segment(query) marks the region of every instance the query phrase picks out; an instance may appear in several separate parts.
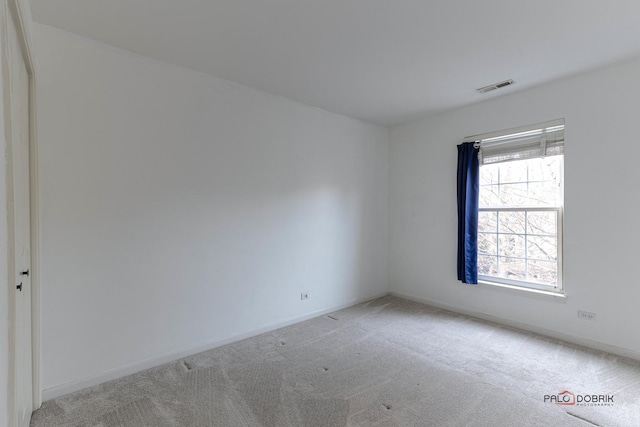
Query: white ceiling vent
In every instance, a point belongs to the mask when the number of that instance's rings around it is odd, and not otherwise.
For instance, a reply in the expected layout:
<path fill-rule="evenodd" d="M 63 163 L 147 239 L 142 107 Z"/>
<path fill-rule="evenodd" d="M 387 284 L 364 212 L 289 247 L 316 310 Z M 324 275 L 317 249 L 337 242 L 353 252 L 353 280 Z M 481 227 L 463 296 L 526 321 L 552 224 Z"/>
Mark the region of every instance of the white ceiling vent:
<path fill-rule="evenodd" d="M 485 93 L 498 89 L 511 85 L 512 85 L 516 82 L 510 79 L 505 81 L 479 88 L 476 90 L 480 93 Z"/>

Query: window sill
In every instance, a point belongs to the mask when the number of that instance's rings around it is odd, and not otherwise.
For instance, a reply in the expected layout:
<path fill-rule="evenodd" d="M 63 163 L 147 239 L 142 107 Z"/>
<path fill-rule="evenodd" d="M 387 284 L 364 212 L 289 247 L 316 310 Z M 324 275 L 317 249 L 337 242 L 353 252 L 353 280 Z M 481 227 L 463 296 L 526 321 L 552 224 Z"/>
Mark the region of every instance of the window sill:
<path fill-rule="evenodd" d="M 479 280 L 477 285 L 481 285 L 489 287 L 498 289 L 502 289 L 522 295 L 528 294 L 533 295 L 552 298 L 557 301 L 565 302 L 567 298 L 566 294 L 563 293 L 563 291 L 548 291 L 539 289 L 529 288 L 519 286 L 511 285 L 488 281 L 483 280 Z"/>

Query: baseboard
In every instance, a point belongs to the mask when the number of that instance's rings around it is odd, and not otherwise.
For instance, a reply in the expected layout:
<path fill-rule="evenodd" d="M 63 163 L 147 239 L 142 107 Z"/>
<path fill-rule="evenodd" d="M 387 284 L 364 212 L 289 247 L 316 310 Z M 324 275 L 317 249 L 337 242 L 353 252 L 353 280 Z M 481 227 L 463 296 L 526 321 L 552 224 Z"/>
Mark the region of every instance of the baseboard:
<path fill-rule="evenodd" d="M 366 297 L 352 300 L 348 302 L 281 321 L 275 322 L 259 328 L 228 336 L 224 338 L 208 342 L 183 350 L 170 352 L 109 370 L 102 373 L 77 380 L 47 389 L 42 391 L 43 401 L 54 399 L 89 387 L 113 380 L 189 356 L 271 331 L 339 310 L 387 295 L 388 291 Z"/>
<path fill-rule="evenodd" d="M 389 295 L 410 300 L 449 311 L 492 322 L 542 335 L 592 349 L 605 352 L 640 361 L 640 353 L 633 350 L 604 343 L 586 338 L 572 335 L 552 330 L 505 318 L 471 310 L 463 309 L 458 307 L 408 294 L 397 292 L 390 292 Z"/>

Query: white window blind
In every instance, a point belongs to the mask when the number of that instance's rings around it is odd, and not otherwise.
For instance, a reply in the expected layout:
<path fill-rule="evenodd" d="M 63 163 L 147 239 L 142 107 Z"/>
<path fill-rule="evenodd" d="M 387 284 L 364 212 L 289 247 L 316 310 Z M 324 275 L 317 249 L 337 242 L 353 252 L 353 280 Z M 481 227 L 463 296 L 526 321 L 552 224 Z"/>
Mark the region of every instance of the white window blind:
<path fill-rule="evenodd" d="M 479 162 L 484 165 L 516 160 L 524 160 L 533 158 L 560 155 L 564 153 L 564 120 L 553 121 L 531 126 L 476 136 L 467 138 L 478 142 L 480 149 Z"/>

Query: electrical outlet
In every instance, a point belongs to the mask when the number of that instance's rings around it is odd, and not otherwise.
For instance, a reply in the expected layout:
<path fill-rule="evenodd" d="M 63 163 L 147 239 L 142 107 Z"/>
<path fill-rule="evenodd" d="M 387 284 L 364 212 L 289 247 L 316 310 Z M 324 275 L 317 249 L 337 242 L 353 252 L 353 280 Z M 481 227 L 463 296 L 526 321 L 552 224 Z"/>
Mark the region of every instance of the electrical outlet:
<path fill-rule="evenodd" d="M 301 292 L 300 298 L 301 296 L 301 300 L 308 300 L 309 298 L 309 293 L 307 292 L 303 292 L 302 294 Z"/>
<path fill-rule="evenodd" d="M 590 321 L 594 322 L 596 319 L 596 313 L 588 312 L 589 311 L 578 310 L 578 318 L 579 318 L 583 320 Z"/>

